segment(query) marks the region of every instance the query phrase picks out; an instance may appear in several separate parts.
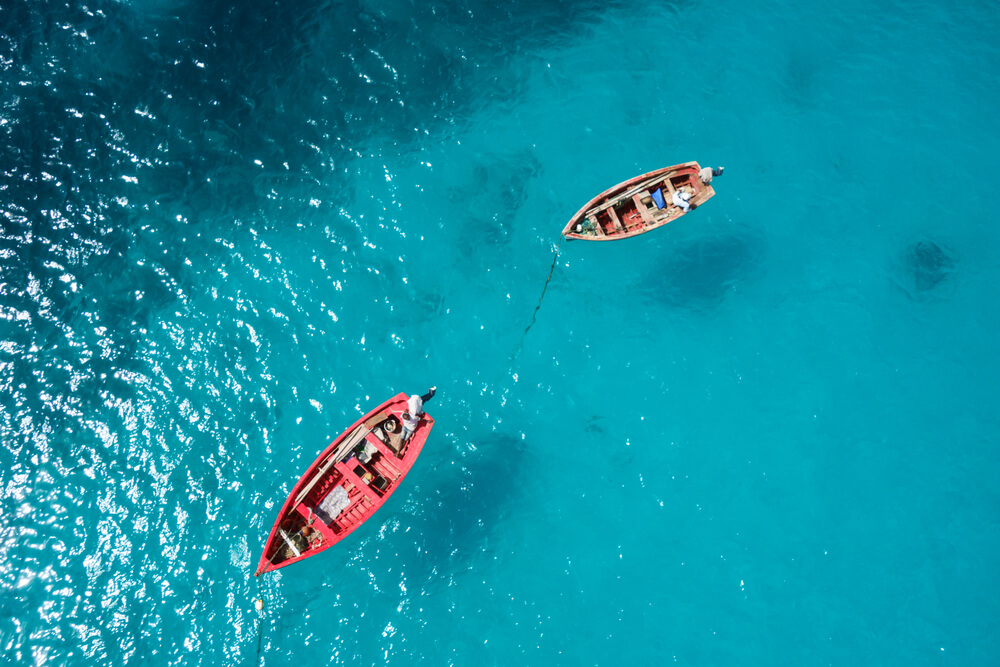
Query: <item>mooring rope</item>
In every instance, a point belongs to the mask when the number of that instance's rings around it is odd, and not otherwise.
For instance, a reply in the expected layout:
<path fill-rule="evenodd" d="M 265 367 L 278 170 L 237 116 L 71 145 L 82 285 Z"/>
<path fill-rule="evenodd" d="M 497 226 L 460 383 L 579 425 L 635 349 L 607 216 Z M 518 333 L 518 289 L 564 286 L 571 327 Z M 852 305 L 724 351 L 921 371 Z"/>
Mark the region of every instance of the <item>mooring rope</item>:
<path fill-rule="evenodd" d="M 264 630 L 265 612 L 263 611 L 265 603 L 265 597 L 262 588 L 262 577 L 255 577 L 257 581 L 258 596 L 255 601 L 255 608 L 257 612 L 258 643 L 257 648 L 257 664 L 260 665 L 262 659 L 261 655 Z"/>
<path fill-rule="evenodd" d="M 552 278 L 559 254 L 562 241 L 565 237 L 560 236 L 547 279 L 546 280 L 540 297 L 538 303 L 534 309 L 530 323 L 525 329 L 523 333 L 517 348 L 512 356 L 512 359 L 516 357 L 522 346 L 527 334 L 535 323 L 538 312 L 542 304 L 548 285 Z"/>

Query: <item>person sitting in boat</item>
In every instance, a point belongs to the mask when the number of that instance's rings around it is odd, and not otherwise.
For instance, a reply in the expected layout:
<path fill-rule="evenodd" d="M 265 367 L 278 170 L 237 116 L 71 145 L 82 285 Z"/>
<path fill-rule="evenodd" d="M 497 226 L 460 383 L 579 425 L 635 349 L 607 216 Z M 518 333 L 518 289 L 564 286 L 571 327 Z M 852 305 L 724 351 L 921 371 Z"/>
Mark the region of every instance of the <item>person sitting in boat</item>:
<path fill-rule="evenodd" d="M 689 201 L 692 195 L 687 190 L 683 189 L 678 189 L 673 194 L 672 199 L 672 203 L 682 209 L 686 214 L 690 209 L 690 205 Z"/>
<path fill-rule="evenodd" d="M 402 413 L 401 418 L 403 429 L 403 439 L 408 440 L 416 429 L 419 423 L 419 419 L 423 412 L 423 407 L 424 403 L 430 400 L 436 393 L 436 387 L 431 387 L 428 392 L 422 396 L 416 395 L 411 395 L 408 400 L 407 407 L 408 409 Z"/>

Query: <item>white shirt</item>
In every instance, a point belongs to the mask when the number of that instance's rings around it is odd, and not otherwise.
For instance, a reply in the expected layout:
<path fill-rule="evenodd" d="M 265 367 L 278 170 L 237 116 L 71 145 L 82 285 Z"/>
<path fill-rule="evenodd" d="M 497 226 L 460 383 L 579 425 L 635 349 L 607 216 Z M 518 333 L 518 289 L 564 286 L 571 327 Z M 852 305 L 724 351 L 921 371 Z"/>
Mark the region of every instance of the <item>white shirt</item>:
<path fill-rule="evenodd" d="M 413 395 L 409 397 L 407 405 L 409 413 L 414 417 L 421 415 L 423 411 L 423 401 L 420 395 Z"/>
<path fill-rule="evenodd" d="M 675 191 L 672 197 L 672 202 L 686 212 L 690 209 L 690 205 L 688 201 L 690 198 L 690 194 L 685 191 Z"/>
<path fill-rule="evenodd" d="M 419 424 L 419 417 L 406 411 L 401 417 L 404 430 L 407 433 L 411 433 L 415 431 Z M 409 415 L 409 419 L 405 418 Z"/>

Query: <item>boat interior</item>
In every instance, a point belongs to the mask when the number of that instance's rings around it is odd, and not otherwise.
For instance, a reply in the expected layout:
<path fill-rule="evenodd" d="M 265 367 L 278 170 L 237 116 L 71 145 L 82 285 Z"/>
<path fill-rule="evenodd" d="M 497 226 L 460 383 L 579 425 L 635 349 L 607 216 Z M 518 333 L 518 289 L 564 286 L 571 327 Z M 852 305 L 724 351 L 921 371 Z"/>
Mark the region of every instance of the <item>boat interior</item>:
<path fill-rule="evenodd" d="M 690 197 L 691 208 L 696 207 L 698 190 L 695 183 L 696 175 L 684 172 L 680 173 L 673 172 L 627 190 L 585 213 L 581 222 L 580 234 L 593 234 L 599 237 L 638 233 L 667 222 L 683 213 L 682 209 L 671 202 L 675 191 L 686 192 Z"/>
<path fill-rule="evenodd" d="M 298 493 L 291 509 L 281 523 L 271 546 L 270 563 L 276 564 L 299 557 L 309 551 L 320 550 L 333 544 L 367 517 L 402 476 L 401 460 L 408 445 L 399 419 L 388 409 L 375 415 L 346 435 L 317 468 L 309 480 Z"/>

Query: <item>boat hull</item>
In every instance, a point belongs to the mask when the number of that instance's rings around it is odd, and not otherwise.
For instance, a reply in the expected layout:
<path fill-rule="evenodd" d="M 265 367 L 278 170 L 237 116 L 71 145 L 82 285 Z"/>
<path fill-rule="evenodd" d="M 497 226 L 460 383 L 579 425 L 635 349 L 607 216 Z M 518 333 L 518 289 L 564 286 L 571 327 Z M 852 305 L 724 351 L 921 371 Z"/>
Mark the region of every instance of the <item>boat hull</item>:
<path fill-rule="evenodd" d="M 400 393 L 367 413 L 328 445 L 295 484 L 281 509 L 268 537 L 255 574 L 259 576 L 318 554 L 340 542 L 375 514 L 398 487 L 421 452 L 435 421 L 427 413 L 423 414 L 415 431 L 408 440 L 403 437 L 401 414 L 407 409 L 408 395 Z"/>
<path fill-rule="evenodd" d="M 610 241 L 631 238 L 656 229 L 689 213 L 674 203 L 672 197 L 674 192 L 686 192 L 689 197 L 689 210 L 693 210 L 715 195 L 714 189 L 699 178 L 701 168 L 697 162 L 689 162 L 649 172 L 624 181 L 594 197 L 573 216 L 561 232 L 566 238 L 593 241 Z M 659 189 L 661 206 L 655 194 Z"/>

